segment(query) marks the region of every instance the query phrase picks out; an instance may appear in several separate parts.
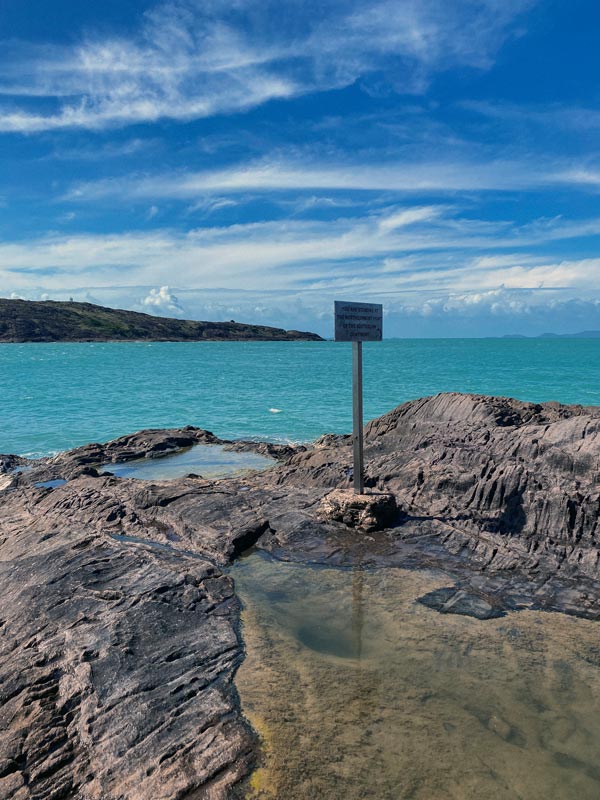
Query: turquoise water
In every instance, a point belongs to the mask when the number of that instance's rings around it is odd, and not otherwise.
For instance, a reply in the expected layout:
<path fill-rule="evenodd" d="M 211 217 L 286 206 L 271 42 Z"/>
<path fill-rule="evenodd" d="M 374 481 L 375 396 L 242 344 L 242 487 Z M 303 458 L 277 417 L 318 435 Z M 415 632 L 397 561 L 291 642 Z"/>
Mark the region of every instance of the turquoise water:
<path fill-rule="evenodd" d="M 276 464 L 275 460 L 252 452 L 241 452 L 229 451 L 218 445 L 204 445 L 200 444 L 178 453 L 157 458 L 143 458 L 120 463 L 105 463 L 102 468 L 116 476 L 144 480 L 160 480 L 180 478 L 192 473 L 205 478 L 221 477 L 226 475 L 254 470 L 264 470 Z"/>
<path fill-rule="evenodd" d="M 0 344 L 0 451 L 39 456 L 93 441 L 102 441 L 146 427 L 198 425 L 224 438 L 255 437 L 278 441 L 307 441 L 327 432 L 348 432 L 351 428 L 351 348 L 349 344 L 329 342 L 204 342 L 190 343 Z M 445 390 L 514 396 L 531 401 L 557 400 L 568 403 L 600 404 L 600 340 L 392 340 L 364 345 L 364 408 L 366 420 L 382 414 L 403 401 Z"/>

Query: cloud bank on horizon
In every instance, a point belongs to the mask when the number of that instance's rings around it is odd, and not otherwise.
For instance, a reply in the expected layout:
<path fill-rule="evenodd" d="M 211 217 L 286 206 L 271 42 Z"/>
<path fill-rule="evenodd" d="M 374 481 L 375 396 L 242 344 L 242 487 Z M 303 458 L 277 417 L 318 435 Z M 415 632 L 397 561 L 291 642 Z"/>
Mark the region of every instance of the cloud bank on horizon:
<path fill-rule="evenodd" d="M 228 0 L 75 4 L 68 0 L 33 0 L 26 10 L 18 0 L 4 0 L 0 20 L 0 294 L 36 299 L 69 297 L 173 316 L 237 319 L 331 333 L 332 299 L 381 300 L 387 311 L 386 335 L 487 335 L 600 329 L 599 95 L 595 82 L 600 60 L 594 37 L 600 13 L 593 0 L 577 0 L 567 9 L 552 0 L 379 0 L 272 3 L 268 0 Z"/>

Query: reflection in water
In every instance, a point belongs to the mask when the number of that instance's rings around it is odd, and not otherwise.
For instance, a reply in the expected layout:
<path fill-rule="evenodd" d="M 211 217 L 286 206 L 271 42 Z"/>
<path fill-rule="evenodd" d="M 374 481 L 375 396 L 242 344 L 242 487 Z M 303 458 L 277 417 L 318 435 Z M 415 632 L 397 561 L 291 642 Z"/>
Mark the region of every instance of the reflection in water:
<path fill-rule="evenodd" d="M 362 583 L 363 579 L 360 567 L 353 569 L 351 619 L 349 625 L 341 624 L 337 621 L 328 621 L 326 616 L 317 621 L 309 617 L 304 622 L 300 620 L 295 631 L 295 636 L 302 645 L 318 653 L 344 659 L 352 659 L 359 664 L 362 656 Z M 284 592 L 279 592 L 279 601 L 286 597 Z"/>
<path fill-rule="evenodd" d="M 355 645 L 356 658 L 360 661 L 362 652 L 363 605 L 363 574 L 361 566 L 358 565 L 353 568 L 352 593 L 352 628 Z"/>
<path fill-rule="evenodd" d="M 439 613 L 414 601 L 425 593 L 448 584 L 447 574 L 401 570 L 337 570 L 279 563 L 255 553 L 240 561 L 232 571 L 245 608 L 243 618 L 247 657 L 235 678 L 245 712 L 263 739 L 263 761 L 251 781 L 247 796 L 267 800 L 356 799 L 477 800 L 488 798 L 503 800 L 596 800 L 600 795 L 600 628 L 594 623 L 557 614 L 532 612 L 509 613 L 505 618 L 484 621 Z"/>
<path fill-rule="evenodd" d="M 119 477 L 152 480 L 162 480 L 180 478 L 192 473 L 211 478 L 252 470 L 262 470 L 274 465 L 274 460 L 253 452 L 241 452 L 225 450 L 222 445 L 197 445 L 172 455 L 148 459 L 144 458 L 122 463 L 107 463 L 101 467 Z"/>
<path fill-rule="evenodd" d="M 63 479 L 53 479 L 55 480 L 39 481 L 34 484 L 35 488 L 57 488 L 64 485 L 68 482 Z"/>

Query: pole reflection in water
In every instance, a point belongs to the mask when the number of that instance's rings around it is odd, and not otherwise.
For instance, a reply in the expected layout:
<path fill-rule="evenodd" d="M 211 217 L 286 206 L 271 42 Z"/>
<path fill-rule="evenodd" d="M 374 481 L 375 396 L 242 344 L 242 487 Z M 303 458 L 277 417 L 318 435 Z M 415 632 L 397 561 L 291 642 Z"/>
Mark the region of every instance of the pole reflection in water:
<path fill-rule="evenodd" d="M 361 564 L 359 563 L 353 568 L 352 575 L 352 628 L 355 646 L 356 657 L 360 662 L 362 653 L 362 632 L 364 621 L 363 596 L 364 578 Z"/>
<path fill-rule="evenodd" d="M 416 602 L 420 596 L 449 584 L 449 577 L 441 573 L 395 569 L 365 569 L 359 562 L 352 571 L 280 563 L 256 554 L 240 561 L 233 569 L 236 588 L 244 603 L 243 634 L 248 656 L 235 677 L 244 711 L 263 741 L 263 762 L 253 777 L 249 797 L 265 800 L 340 800 L 402 800 L 460 800 L 489 797 L 498 800 L 548 800 L 598 800 L 600 790 L 600 664 L 597 623 L 553 613 L 521 612 L 486 621 L 439 613 Z"/>

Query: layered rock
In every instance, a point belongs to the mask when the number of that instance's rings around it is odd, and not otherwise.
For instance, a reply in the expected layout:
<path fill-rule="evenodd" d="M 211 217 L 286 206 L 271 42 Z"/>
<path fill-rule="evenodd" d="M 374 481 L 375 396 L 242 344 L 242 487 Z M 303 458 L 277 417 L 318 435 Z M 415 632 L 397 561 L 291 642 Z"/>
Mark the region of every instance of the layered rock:
<path fill-rule="evenodd" d="M 186 447 L 221 442 L 200 429 L 146 431 L 103 445 L 92 445 L 28 465 L 32 469 L 15 474 L 23 459 L 0 456 L 0 569 L 3 591 L 0 625 L 0 798 L 88 798 L 92 800 L 228 796 L 250 766 L 255 740 L 242 718 L 232 679 L 243 653 L 238 633 L 239 607 L 224 568 L 252 544 L 282 559 L 342 565 L 439 567 L 449 575 L 449 586 L 421 600 L 445 613 L 465 613 L 485 619 L 518 608 L 549 608 L 600 620 L 600 409 L 524 403 L 500 398 L 447 394 L 405 404 L 366 426 L 366 485 L 378 493 L 391 495 L 397 508 L 384 529 L 357 532 L 355 514 L 331 511 L 331 488 L 349 489 L 352 451 L 349 437 L 325 436 L 311 448 L 271 449 L 271 454 L 287 460 L 265 472 L 211 481 L 196 477 L 151 483 L 101 474 L 100 463 L 167 454 Z M 34 485 L 49 477 L 69 480 L 54 490 Z M 229 443 L 230 447 L 257 448 L 253 443 Z"/>
<path fill-rule="evenodd" d="M 232 679 L 242 654 L 237 627 L 238 606 L 231 580 L 206 559 L 120 542 L 84 523 L 85 489 L 76 486 L 79 512 L 70 521 L 68 497 L 59 498 L 53 508 L 63 508 L 63 522 L 44 523 L 52 492 L 38 490 L 36 497 L 24 498 L 20 511 L 2 519 L 0 542 L 0 580 L 3 598 L 0 625 L 0 797 L 15 800 L 73 798 L 182 798 L 202 787 L 206 797 L 219 797 L 248 770 L 255 740 L 239 715 Z"/>
<path fill-rule="evenodd" d="M 510 399 L 456 394 L 443 394 L 404 404 L 368 424 L 365 434 L 366 485 L 393 494 L 404 513 L 404 525 L 416 525 L 424 529 L 434 523 L 449 550 L 466 548 L 476 568 L 500 570 L 521 569 L 534 576 L 539 572 L 600 579 L 600 409 L 555 404 L 529 404 Z M 327 484 L 335 487 L 348 480 L 351 455 L 349 437 L 327 438 L 324 445 L 293 457 L 288 468 L 294 482 Z"/>

